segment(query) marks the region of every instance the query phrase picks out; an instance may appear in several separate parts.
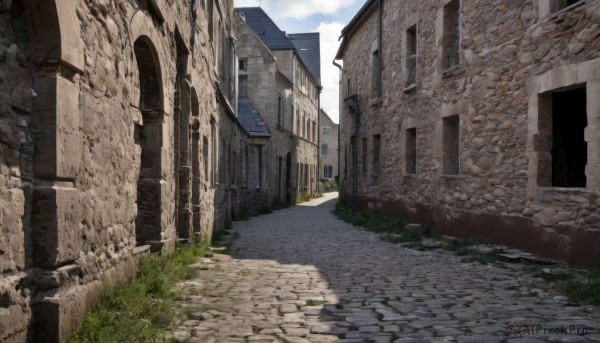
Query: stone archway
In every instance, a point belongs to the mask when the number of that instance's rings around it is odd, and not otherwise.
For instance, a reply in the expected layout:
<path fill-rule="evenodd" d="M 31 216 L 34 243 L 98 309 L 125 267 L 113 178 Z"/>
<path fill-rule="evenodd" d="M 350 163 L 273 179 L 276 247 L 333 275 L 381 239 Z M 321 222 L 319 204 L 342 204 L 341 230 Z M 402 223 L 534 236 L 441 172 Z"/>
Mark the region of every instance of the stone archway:
<path fill-rule="evenodd" d="M 142 115 L 143 125 L 136 127 L 136 143 L 140 145 L 141 151 L 141 158 L 137 189 L 137 202 L 138 212 L 136 220 L 136 240 L 138 245 L 145 244 L 159 245 L 154 248 L 161 248 L 161 235 L 162 227 L 161 223 L 162 201 L 162 169 L 161 152 L 162 146 L 163 98 L 159 64 L 155 50 L 149 38 L 143 36 L 137 39 L 134 44 L 134 52 L 138 67 L 140 92 L 139 109 Z"/>

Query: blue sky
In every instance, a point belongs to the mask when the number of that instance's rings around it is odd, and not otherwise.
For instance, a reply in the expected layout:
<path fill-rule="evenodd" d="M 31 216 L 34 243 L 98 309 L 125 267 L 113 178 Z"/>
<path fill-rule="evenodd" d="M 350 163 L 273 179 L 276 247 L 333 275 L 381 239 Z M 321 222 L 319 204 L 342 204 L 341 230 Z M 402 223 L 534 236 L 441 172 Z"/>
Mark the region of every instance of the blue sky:
<path fill-rule="evenodd" d="M 241 7 L 260 6 L 273 19 L 280 29 L 289 33 L 320 32 L 321 46 L 321 69 L 323 92 L 321 96 L 321 106 L 335 122 L 339 122 L 339 71 L 332 63 L 339 44 L 338 39 L 343 29 L 364 4 L 367 0 L 234 0 L 235 7 Z"/>

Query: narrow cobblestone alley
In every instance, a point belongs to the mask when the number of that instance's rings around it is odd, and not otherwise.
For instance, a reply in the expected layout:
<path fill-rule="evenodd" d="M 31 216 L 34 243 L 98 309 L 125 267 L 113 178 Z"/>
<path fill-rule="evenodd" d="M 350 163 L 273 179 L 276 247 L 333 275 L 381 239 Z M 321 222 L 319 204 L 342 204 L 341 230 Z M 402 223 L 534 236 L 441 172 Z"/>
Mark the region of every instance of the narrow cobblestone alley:
<path fill-rule="evenodd" d="M 337 194 L 329 193 L 324 198 L 242 222 L 235 222 L 233 230 L 240 235 L 231 248 L 231 255 L 216 255 L 211 259 L 202 259 L 197 266 L 201 270 L 200 277 L 184 285 L 184 303 L 193 307 L 193 319 L 183 323 L 174 334 L 176 338 L 190 342 L 382 342 L 575 342 L 600 341 L 600 309 L 592 306 L 569 305 L 565 297 L 556 292 L 536 289 L 541 283 L 523 272 L 476 263 L 462 263 L 451 253 L 439 250 L 422 252 L 380 241 L 375 234 L 354 227 L 337 219 L 331 212 Z M 589 333 L 585 336 L 577 335 L 574 326 Z M 567 332 L 554 332 L 554 328 L 564 328 Z M 515 333 L 515 325 L 520 325 L 521 333 Z M 531 331 L 527 325 L 535 325 L 535 330 Z"/>

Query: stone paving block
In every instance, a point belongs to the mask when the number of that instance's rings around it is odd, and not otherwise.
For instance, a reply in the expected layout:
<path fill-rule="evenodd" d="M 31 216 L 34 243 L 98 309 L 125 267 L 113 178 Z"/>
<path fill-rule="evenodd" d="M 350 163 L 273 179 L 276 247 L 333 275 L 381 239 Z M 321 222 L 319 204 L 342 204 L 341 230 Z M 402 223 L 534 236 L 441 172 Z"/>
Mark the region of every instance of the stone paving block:
<path fill-rule="evenodd" d="M 431 250 L 420 252 L 379 241 L 376 235 L 339 221 L 330 214 L 333 204 L 327 203 L 321 207 L 295 207 L 251 220 L 234 224 L 234 230 L 241 233 L 231 250 L 235 256 L 220 255 L 202 260 L 203 264 L 218 264 L 219 268 L 203 271 L 201 276 L 181 285 L 183 292 L 204 284 L 203 296 L 185 296 L 182 305 L 198 308 L 191 317 L 191 321 L 182 323 L 180 329 L 173 329 L 178 339 L 206 339 L 201 342 L 257 342 L 342 343 L 389 342 L 476 343 L 549 342 L 547 337 L 509 337 L 508 324 L 514 322 L 524 325 L 543 324 L 547 326 L 569 323 L 596 329 L 600 321 L 600 312 L 597 307 L 572 305 L 561 293 L 537 287 L 533 296 L 529 285 L 536 280 L 509 262 L 506 268 L 474 263 L 464 264 L 445 251 Z M 597 333 L 582 337 L 554 337 L 554 341 L 560 342 L 600 340 Z M 329 301 L 322 306 L 305 306 L 308 299 Z M 314 219 L 320 225 L 312 225 Z"/>

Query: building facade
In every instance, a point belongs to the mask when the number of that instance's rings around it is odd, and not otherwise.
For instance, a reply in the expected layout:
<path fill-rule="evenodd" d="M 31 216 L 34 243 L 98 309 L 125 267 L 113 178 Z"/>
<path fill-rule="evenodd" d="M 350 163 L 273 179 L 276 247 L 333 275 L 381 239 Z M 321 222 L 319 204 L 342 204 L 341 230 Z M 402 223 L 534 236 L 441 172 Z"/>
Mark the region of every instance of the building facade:
<path fill-rule="evenodd" d="M 339 151 L 338 147 L 339 133 L 339 125 L 333 122 L 333 121 L 325 111 L 321 110 L 319 124 L 320 122 L 320 141 L 319 139 L 320 147 L 320 179 L 325 179 L 337 181 L 338 177 Z"/>
<path fill-rule="evenodd" d="M 599 105 L 600 85 L 600 2 L 552 0 L 487 1 L 484 5 L 475 0 L 378 1 L 370 0 L 342 32 L 343 40 L 336 59 L 343 60 L 341 107 L 341 177 L 342 195 L 348 204 L 431 224 L 437 232 L 459 236 L 470 236 L 518 248 L 578 265 L 598 265 L 600 258 L 600 155 Z"/>
<path fill-rule="evenodd" d="M 317 133 L 320 86 L 318 74 L 314 70 L 320 70 L 320 56 L 318 51 L 319 43 L 319 34 L 310 34 L 288 35 L 280 30 L 277 26 L 261 8 L 250 7 L 248 8 L 236 8 L 235 30 L 238 41 L 240 98 L 250 102 L 262 118 L 272 136 L 263 148 L 265 156 L 263 181 L 266 186 L 263 191 L 263 203 L 270 203 L 277 199 L 282 202 L 295 203 L 303 194 L 314 195 L 318 187 L 317 169 L 318 161 L 317 154 L 318 140 Z M 294 42 L 294 37 L 302 44 L 307 44 L 304 56 Z"/>
<path fill-rule="evenodd" d="M 248 151 L 255 137 L 243 127 L 237 115 L 237 60 L 235 40 L 232 34 L 233 0 L 218 0 L 180 2 L 147 0 L 142 1 L 14 0 L 0 3 L 0 229 L 0 342 L 57 342 L 78 325 L 88 307 L 104 288 L 134 277 L 138 257 L 152 251 L 170 251 L 178 241 L 188 241 L 197 235 L 207 237 L 228 223 L 243 200 L 238 191 L 247 169 Z"/>

